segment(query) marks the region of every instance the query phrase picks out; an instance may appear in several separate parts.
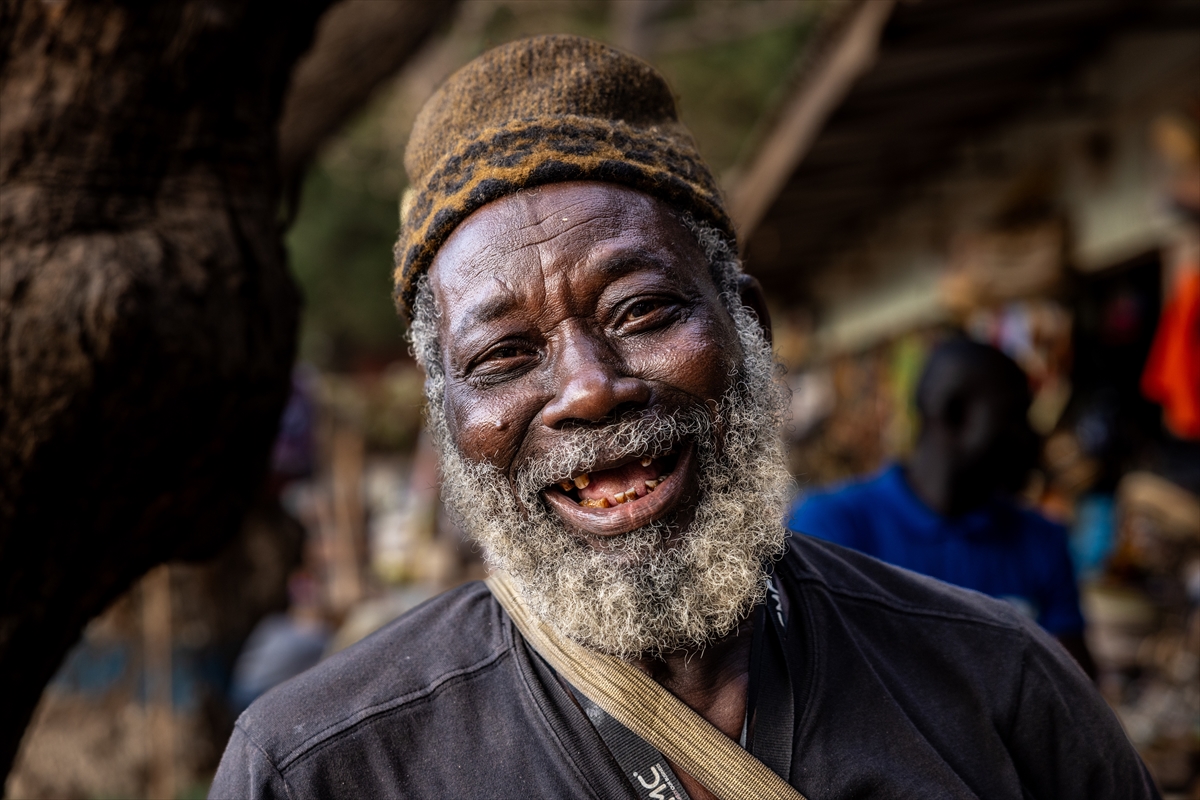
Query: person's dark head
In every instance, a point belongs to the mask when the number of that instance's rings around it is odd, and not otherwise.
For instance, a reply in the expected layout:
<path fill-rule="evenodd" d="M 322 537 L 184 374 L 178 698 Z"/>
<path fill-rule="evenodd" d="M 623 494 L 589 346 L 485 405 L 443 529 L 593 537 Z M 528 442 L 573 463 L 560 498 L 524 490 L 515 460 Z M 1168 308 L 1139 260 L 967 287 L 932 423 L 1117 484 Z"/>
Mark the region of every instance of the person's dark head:
<path fill-rule="evenodd" d="M 397 290 L 402 309 L 411 313 L 410 337 L 426 376 L 429 423 L 439 446 L 445 498 L 493 565 L 508 571 L 527 602 L 542 618 L 587 645 L 621 656 L 702 645 L 731 631 L 761 594 L 764 563 L 783 548 L 781 513 L 788 480 L 777 431 L 786 404 L 775 381 L 762 290 L 740 269 L 732 230 L 711 176 L 676 117 L 670 90 L 650 66 L 605 46 L 575 37 L 540 37 L 491 50 L 451 78 L 421 113 L 406 158 L 413 185 L 397 250 Z"/>
<path fill-rule="evenodd" d="M 916 402 L 921 422 L 914 469 L 922 468 L 942 476 L 948 490 L 943 509 L 960 512 L 980 504 L 997 491 L 1015 492 L 1022 487 L 1035 460 L 1037 439 L 1026 420 L 1031 399 L 1027 376 L 1011 358 L 995 348 L 963 338 L 955 338 L 938 346 L 931 354 L 918 384 Z M 916 475 L 913 480 L 920 484 L 922 476 Z"/>

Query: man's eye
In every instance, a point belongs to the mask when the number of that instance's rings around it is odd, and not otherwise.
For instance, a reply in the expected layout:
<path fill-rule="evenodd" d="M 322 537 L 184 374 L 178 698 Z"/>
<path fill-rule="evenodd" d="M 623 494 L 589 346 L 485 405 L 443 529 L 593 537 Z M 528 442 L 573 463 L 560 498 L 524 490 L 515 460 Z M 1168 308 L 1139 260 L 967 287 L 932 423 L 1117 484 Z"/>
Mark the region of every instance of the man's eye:
<path fill-rule="evenodd" d="M 631 320 L 636 320 L 646 316 L 663 307 L 664 303 L 660 300 L 642 300 L 631 305 L 626 312 L 626 317 Z"/>
<path fill-rule="evenodd" d="M 499 348 L 490 353 L 485 360 L 500 360 L 518 357 L 523 353 L 516 347 L 510 346 Z"/>
<path fill-rule="evenodd" d="M 476 379 L 488 381 L 502 380 L 523 370 L 538 358 L 536 350 L 518 343 L 497 346 L 478 359 L 468 371 Z"/>

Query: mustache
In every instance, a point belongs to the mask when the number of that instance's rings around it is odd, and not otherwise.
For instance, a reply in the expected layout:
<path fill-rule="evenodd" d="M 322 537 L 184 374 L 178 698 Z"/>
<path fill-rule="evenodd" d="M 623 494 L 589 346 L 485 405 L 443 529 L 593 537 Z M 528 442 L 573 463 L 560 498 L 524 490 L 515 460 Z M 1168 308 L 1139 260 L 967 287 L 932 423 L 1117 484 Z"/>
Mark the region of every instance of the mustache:
<path fill-rule="evenodd" d="M 701 440 L 711 435 L 714 425 L 713 417 L 705 406 L 695 405 L 670 411 L 642 409 L 627 412 L 608 424 L 572 426 L 557 432 L 553 440 L 533 447 L 522 456 L 514 472 L 514 482 L 520 496 L 531 498 L 547 486 L 593 470 L 598 464 L 609 464 L 633 457 L 648 456 L 653 458 L 665 455 L 677 449 L 683 442 Z"/>

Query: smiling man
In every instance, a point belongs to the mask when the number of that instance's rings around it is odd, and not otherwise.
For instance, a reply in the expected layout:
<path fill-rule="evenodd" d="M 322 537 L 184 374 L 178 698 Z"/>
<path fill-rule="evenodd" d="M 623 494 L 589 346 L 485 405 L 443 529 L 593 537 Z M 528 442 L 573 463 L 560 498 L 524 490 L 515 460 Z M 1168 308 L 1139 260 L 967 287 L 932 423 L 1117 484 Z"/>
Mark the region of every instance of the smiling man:
<path fill-rule="evenodd" d="M 405 159 L 411 181 L 397 253 L 397 296 L 427 381 L 428 421 L 440 451 L 444 497 L 496 570 L 492 578 L 448 592 L 256 702 L 239 721 L 210 794 L 214 797 L 538 797 L 659 798 L 1154 797 L 1154 788 L 1112 714 L 1062 648 L 1007 605 L 893 568 L 830 544 L 786 534 L 781 520 L 789 482 L 778 434 L 787 400 L 775 378 L 766 308 L 759 285 L 740 270 L 735 235 L 714 182 L 677 118 L 670 89 L 648 65 L 604 46 L 575 37 L 540 37 L 493 49 L 453 76 L 430 100 L 417 120 Z"/>

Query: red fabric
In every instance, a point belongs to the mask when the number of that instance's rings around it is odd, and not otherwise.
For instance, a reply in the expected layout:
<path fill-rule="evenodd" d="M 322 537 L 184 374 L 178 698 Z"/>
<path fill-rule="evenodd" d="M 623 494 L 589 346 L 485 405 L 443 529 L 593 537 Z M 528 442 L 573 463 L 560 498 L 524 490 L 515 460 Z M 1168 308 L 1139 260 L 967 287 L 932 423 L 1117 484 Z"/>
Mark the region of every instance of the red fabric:
<path fill-rule="evenodd" d="M 1141 380 L 1141 392 L 1149 399 L 1163 406 L 1165 424 L 1178 437 L 1195 440 L 1200 439 L 1200 270 L 1189 270 L 1178 283 L 1175 291 L 1163 311 Z"/>

